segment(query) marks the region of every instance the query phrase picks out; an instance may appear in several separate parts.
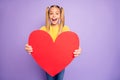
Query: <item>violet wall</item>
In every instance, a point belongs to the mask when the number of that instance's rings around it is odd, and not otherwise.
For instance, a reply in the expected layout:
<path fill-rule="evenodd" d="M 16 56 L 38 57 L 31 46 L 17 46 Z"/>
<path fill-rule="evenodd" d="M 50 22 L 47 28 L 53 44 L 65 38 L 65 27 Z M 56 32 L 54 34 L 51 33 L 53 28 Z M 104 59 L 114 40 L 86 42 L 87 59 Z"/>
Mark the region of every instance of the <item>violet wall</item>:
<path fill-rule="evenodd" d="M 75 59 L 74 60 L 66 69 L 64 80 L 120 80 L 120 4 L 119 6 L 120 2 L 119 0 L 0 0 L 0 80 L 46 80 L 44 71 L 40 68 L 30 55 L 24 50 L 24 47 L 27 42 L 30 32 L 36 29 L 38 29 L 45 24 L 45 11 L 46 7 L 51 5 L 53 4 L 57 4 L 63 7 L 64 7 L 65 11 L 66 25 L 68 25 L 72 31 L 76 32 L 79 36 L 81 41 L 82 53 L 80 56 Z"/>

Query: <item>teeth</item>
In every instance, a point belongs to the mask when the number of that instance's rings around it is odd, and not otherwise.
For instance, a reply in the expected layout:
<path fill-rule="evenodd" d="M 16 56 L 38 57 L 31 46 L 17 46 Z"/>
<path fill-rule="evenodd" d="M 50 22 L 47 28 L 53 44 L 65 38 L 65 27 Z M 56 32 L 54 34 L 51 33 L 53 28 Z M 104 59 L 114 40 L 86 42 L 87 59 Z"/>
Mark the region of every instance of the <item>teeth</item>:
<path fill-rule="evenodd" d="M 58 19 L 53 19 L 51 20 L 56 21 Z"/>

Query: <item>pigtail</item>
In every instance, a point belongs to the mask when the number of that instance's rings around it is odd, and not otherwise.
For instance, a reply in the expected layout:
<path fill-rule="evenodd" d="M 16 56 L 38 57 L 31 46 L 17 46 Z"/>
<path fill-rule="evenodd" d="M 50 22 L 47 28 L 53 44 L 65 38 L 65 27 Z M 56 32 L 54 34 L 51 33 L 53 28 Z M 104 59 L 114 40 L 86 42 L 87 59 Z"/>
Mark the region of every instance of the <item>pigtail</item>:
<path fill-rule="evenodd" d="M 46 29 L 49 33 L 50 28 L 49 17 L 49 7 L 47 7 L 46 10 Z"/>
<path fill-rule="evenodd" d="M 64 10 L 61 6 L 60 10 L 61 14 L 60 17 L 60 21 L 59 32 L 58 30 L 59 34 L 61 33 L 64 26 L 65 20 L 64 14 Z"/>

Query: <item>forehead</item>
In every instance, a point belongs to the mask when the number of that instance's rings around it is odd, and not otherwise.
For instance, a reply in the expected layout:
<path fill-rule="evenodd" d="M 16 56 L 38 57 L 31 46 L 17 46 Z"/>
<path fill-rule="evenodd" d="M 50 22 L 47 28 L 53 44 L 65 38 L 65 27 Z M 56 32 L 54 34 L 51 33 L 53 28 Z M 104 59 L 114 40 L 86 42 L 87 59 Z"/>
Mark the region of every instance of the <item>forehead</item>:
<path fill-rule="evenodd" d="M 56 7 L 51 7 L 50 10 L 50 12 L 55 12 L 53 11 L 57 12 L 60 12 L 60 9 Z"/>

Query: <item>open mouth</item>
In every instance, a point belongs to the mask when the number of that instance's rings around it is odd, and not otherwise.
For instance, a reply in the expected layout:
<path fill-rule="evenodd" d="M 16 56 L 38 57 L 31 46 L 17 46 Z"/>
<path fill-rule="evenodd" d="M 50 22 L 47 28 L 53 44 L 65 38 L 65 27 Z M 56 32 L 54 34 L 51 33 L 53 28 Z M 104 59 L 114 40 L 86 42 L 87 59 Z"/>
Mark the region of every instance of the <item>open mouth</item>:
<path fill-rule="evenodd" d="M 57 21 L 57 18 L 53 19 L 51 20 L 53 21 Z"/>

